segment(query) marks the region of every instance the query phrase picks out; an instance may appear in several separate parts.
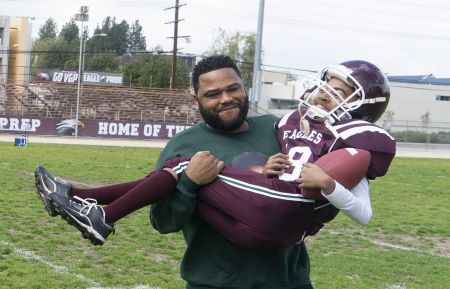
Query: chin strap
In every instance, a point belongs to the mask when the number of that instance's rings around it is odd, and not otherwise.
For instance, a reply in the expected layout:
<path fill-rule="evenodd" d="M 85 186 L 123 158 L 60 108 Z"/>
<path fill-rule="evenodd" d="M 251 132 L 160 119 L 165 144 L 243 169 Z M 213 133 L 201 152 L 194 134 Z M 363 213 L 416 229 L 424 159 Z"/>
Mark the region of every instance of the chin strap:
<path fill-rule="evenodd" d="M 310 132 L 310 130 L 309 121 L 305 119 L 305 118 L 307 114 L 305 116 L 302 112 L 302 107 L 303 101 L 301 100 L 299 105 L 298 110 L 300 116 L 299 127 L 300 131 L 304 132 L 305 134 L 309 134 Z"/>
<path fill-rule="evenodd" d="M 334 124 L 335 120 L 329 113 L 322 109 L 315 106 L 310 106 L 307 110 L 306 115 L 311 119 L 318 122 L 323 122 L 327 121 Z"/>
<path fill-rule="evenodd" d="M 331 125 L 335 122 L 335 120 L 332 116 L 328 114 L 323 110 L 319 108 L 315 107 L 309 107 L 306 112 L 307 113 L 303 115 L 300 109 L 300 130 L 304 132 L 305 134 L 309 134 L 310 132 L 310 127 L 309 120 L 305 118 L 307 115 L 310 120 L 318 122 L 325 123 Z"/>
<path fill-rule="evenodd" d="M 304 135 L 308 135 L 310 132 L 310 128 L 309 121 L 305 119 L 305 116 L 307 115 L 303 115 L 302 117 L 301 115 L 300 122 L 300 130 L 306 134 Z"/>
<path fill-rule="evenodd" d="M 310 105 L 306 105 L 304 104 L 305 102 L 301 100 L 299 106 L 298 110 L 300 115 L 299 127 L 302 132 L 307 135 L 310 133 L 310 125 L 309 120 L 328 124 L 331 125 L 335 123 L 335 120 L 333 116 L 326 111 L 316 106 Z M 307 109 L 305 114 L 302 113 L 302 109 L 300 108 L 303 106 L 307 106 Z M 309 119 L 310 120 L 306 119 L 307 115 Z"/>

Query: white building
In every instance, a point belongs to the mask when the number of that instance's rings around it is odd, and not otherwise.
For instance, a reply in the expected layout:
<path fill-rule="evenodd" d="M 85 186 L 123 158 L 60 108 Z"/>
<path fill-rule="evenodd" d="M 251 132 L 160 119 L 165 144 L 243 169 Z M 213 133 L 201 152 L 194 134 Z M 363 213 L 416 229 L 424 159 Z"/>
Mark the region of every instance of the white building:
<path fill-rule="evenodd" d="M 297 97 L 300 81 L 290 80 L 290 76 L 288 72 L 264 71 L 262 79 L 261 96 L 258 101 L 258 109 L 260 109 L 264 112 L 268 112 L 277 116 L 281 116 L 297 108 L 298 102 L 295 98 Z"/>
<path fill-rule="evenodd" d="M 391 98 L 384 117 L 384 121 L 391 121 L 398 127 L 421 128 L 430 126 L 435 130 L 450 130 L 450 78 L 436 78 L 432 75 L 420 75 L 418 76 L 389 76 L 391 91 Z M 400 130 L 400 128 L 396 128 L 395 130 Z"/>
<path fill-rule="evenodd" d="M 421 128 L 430 126 L 436 130 L 450 130 L 450 78 L 436 78 L 432 75 L 422 76 L 388 76 L 391 88 L 391 98 L 385 114 L 380 120 L 378 124 L 388 129 L 404 130 L 407 126 L 408 129 Z M 298 102 L 296 99 L 299 89 L 300 79 L 296 81 L 290 81 L 288 73 L 282 72 L 264 71 L 262 88 L 258 106 L 263 112 L 269 112 L 278 116 L 283 115 L 297 108 Z"/>

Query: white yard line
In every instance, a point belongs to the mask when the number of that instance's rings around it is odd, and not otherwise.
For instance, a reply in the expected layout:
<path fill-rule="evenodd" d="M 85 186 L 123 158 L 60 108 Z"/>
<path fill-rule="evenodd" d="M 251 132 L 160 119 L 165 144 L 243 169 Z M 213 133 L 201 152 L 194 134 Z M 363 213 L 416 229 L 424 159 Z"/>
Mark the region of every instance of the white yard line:
<path fill-rule="evenodd" d="M 126 289 L 122 287 L 103 287 L 98 283 L 94 280 L 84 276 L 80 274 L 73 273 L 66 267 L 58 265 L 46 260 L 40 256 L 29 250 L 21 248 L 18 248 L 13 244 L 9 242 L 1 240 L 0 242 L 2 245 L 12 247 L 15 253 L 21 257 L 27 260 L 31 260 L 39 262 L 46 265 L 51 268 L 54 272 L 62 274 L 66 274 L 72 276 L 81 281 L 89 283 L 89 287 L 86 289 Z M 150 287 L 146 285 L 135 285 L 135 286 L 127 289 L 162 289 L 158 287 Z"/>
<path fill-rule="evenodd" d="M 149 287 L 146 285 L 136 285 L 127 289 L 160 289 L 162 288 L 156 287 Z M 86 289 L 125 289 L 122 287 L 90 287 Z"/>
<path fill-rule="evenodd" d="M 71 275 L 80 280 L 88 283 L 92 286 L 99 286 L 101 285 L 91 279 L 79 274 L 71 273 L 69 269 L 66 267 L 58 265 L 46 260 L 33 252 L 26 249 L 18 248 L 13 244 L 2 240 L 0 244 L 7 246 L 12 247 L 15 253 L 16 253 L 21 257 L 28 260 L 32 260 L 37 261 L 46 265 L 50 267 L 54 272 L 58 273 Z"/>
<path fill-rule="evenodd" d="M 383 285 L 382 289 L 407 289 L 407 287 L 403 285 L 395 284 L 392 285 L 384 286 Z"/>
<path fill-rule="evenodd" d="M 374 244 L 378 246 L 391 248 L 401 250 L 418 253 L 422 254 L 427 255 L 445 258 L 450 258 L 450 256 L 437 253 L 430 250 L 423 250 L 411 247 L 389 243 L 385 242 L 386 241 L 377 240 L 362 236 L 359 236 L 363 239 L 369 241 Z"/>

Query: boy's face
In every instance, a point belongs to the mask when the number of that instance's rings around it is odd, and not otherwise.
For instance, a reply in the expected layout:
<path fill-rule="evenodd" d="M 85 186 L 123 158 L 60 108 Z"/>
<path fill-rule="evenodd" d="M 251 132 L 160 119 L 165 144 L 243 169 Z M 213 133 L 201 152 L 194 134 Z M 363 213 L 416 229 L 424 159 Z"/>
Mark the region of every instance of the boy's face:
<path fill-rule="evenodd" d="M 332 77 L 327 83 L 328 87 L 320 88 L 315 97 L 313 103 L 318 107 L 328 112 L 339 106 L 337 105 L 351 95 L 354 91 L 354 89 L 348 85 L 343 81 L 337 78 Z M 346 102 L 351 102 L 357 99 L 357 95 L 354 97 Z M 328 88 L 330 87 L 334 89 L 334 91 Z"/>

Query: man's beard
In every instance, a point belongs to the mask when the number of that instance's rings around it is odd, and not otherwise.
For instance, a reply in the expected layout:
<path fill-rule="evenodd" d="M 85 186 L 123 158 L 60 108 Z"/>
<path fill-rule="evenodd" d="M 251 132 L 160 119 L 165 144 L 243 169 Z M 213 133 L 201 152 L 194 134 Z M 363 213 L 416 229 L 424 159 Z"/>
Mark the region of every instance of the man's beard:
<path fill-rule="evenodd" d="M 214 112 L 208 112 L 199 102 L 199 110 L 206 124 L 213 128 L 217 130 L 226 131 L 232 131 L 239 128 L 244 122 L 246 118 L 248 112 L 249 106 L 249 102 L 248 97 L 246 97 L 243 104 L 239 108 L 239 115 L 231 121 L 226 122 L 221 119 L 218 113 Z"/>

